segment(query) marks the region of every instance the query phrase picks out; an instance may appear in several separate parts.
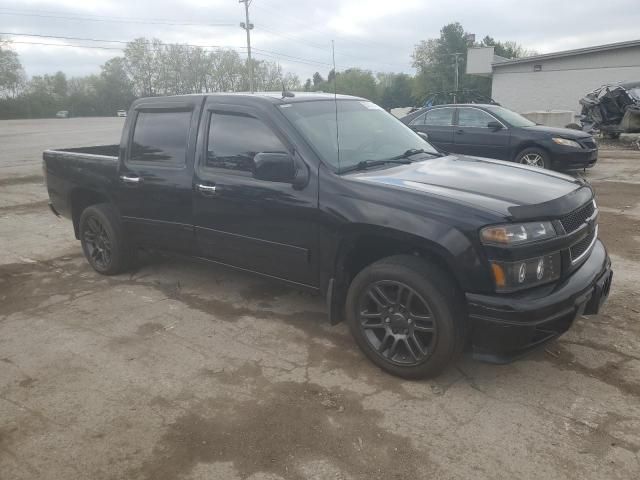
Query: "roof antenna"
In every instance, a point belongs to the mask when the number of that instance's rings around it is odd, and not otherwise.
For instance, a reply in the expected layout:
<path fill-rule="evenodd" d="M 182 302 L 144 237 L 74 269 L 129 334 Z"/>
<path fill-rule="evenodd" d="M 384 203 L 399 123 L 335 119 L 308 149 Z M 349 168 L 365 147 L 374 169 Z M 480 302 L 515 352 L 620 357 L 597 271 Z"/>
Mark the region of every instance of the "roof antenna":
<path fill-rule="evenodd" d="M 340 170 L 340 149 L 339 138 L 338 115 L 337 92 L 336 76 L 337 77 L 336 67 L 335 60 L 335 44 L 333 39 L 332 42 L 332 52 L 333 74 L 334 100 L 335 112 L 336 134 L 337 158 L 338 166 L 338 170 Z"/>
<path fill-rule="evenodd" d="M 294 93 L 287 90 L 285 84 L 284 77 L 279 63 L 278 61 L 277 68 L 278 66 L 278 71 L 282 86 L 282 99 L 295 97 Z"/>
<path fill-rule="evenodd" d="M 292 92 L 287 90 L 285 86 L 284 80 L 285 79 L 281 78 L 282 86 L 282 99 L 286 98 L 290 98 L 295 97 L 295 94 Z"/>

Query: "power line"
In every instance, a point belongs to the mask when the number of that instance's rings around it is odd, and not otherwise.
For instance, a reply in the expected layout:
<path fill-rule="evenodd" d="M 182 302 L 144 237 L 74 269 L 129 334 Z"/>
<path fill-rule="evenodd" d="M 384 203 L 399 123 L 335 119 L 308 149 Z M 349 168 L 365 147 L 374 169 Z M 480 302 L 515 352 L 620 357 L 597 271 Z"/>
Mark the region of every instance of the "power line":
<path fill-rule="evenodd" d="M 260 29 L 281 37 L 292 40 L 298 43 L 310 46 L 317 49 L 321 50 L 329 55 L 331 52 L 331 48 L 327 46 L 328 47 L 321 47 L 316 44 L 314 44 L 298 39 L 294 36 L 281 33 L 266 27 L 260 23 L 259 25 Z M 345 53 L 335 52 L 335 55 L 339 55 L 356 59 L 362 62 L 362 57 Z M 398 67 L 400 64 L 392 64 L 384 62 L 375 62 L 379 65 L 387 65 L 393 67 Z M 344 68 L 351 68 L 344 65 L 338 65 L 339 67 Z M 331 63 L 327 63 L 327 65 L 331 65 Z"/>
<path fill-rule="evenodd" d="M 119 50 L 121 51 L 125 49 L 122 47 L 91 46 L 93 45 L 85 46 L 81 45 L 63 44 L 55 43 L 35 42 L 13 41 L 11 43 L 30 45 L 48 46 L 63 47 L 85 48 L 92 49 L 115 50 Z"/>
<path fill-rule="evenodd" d="M 89 38 L 85 37 L 62 36 L 28 33 L 0 32 L 0 35 L 22 36 L 46 38 L 70 40 L 75 40 L 97 42 L 112 43 L 127 44 L 132 42 L 132 40 L 127 41 L 123 40 L 113 40 Z M 170 43 L 160 42 L 160 45 L 166 46 L 175 45 L 180 45 L 199 48 L 219 48 L 234 49 L 239 48 L 243 49 L 247 47 L 239 46 L 209 45 L 201 45 L 177 43 Z"/>
<path fill-rule="evenodd" d="M 274 14 L 278 20 L 298 25 L 304 28 L 305 32 L 312 31 L 325 35 L 327 33 L 308 25 L 308 21 L 288 15 L 262 4 L 254 7 Z M 349 37 L 332 32 L 331 35 L 335 37 L 342 38 L 346 40 L 365 45 L 373 46 L 377 48 L 390 48 L 390 45 L 381 43 L 362 40 Z M 338 52 L 336 52 L 337 55 L 342 55 Z"/>
<path fill-rule="evenodd" d="M 269 59 L 281 60 L 287 62 L 316 66 L 321 65 L 329 66 L 331 64 L 303 59 L 299 57 L 285 56 L 287 54 L 279 54 L 266 50 L 254 49 L 258 51 L 260 56 Z M 70 48 L 89 49 L 111 50 L 124 51 L 125 47 L 115 47 L 88 45 L 81 45 L 57 43 L 16 41 L 12 40 L 12 43 L 27 45 L 49 46 Z M 189 47 L 208 48 L 218 48 L 215 47 L 184 45 Z M 178 44 L 174 44 L 161 43 L 161 45 L 167 46 L 176 45 Z"/>
<path fill-rule="evenodd" d="M 119 40 L 112 40 L 83 37 L 62 36 L 38 34 L 26 33 L 0 32 L 0 35 L 25 36 L 32 37 L 95 42 L 126 44 L 132 43 L 131 41 Z M 292 61 L 296 60 L 300 63 L 315 65 L 323 65 L 330 66 L 328 62 L 317 61 L 287 54 L 281 52 L 257 48 L 253 49 L 269 57 Z M 213 49 L 230 49 L 228 50 L 246 49 L 246 47 L 240 46 L 206 45 L 158 42 L 159 45 L 166 46 L 178 45 L 192 48 Z M 124 48 L 108 47 L 101 47 L 78 45 L 51 43 L 11 41 L 14 43 L 56 46 L 71 46 L 79 48 L 102 48 L 109 49 L 124 50 Z"/>
<path fill-rule="evenodd" d="M 32 11 L 26 10 L 9 9 L 0 7 L 0 11 L 7 15 L 28 16 L 44 18 L 50 18 L 72 20 L 81 20 L 101 22 L 128 23 L 158 25 L 185 26 L 199 26 L 230 27 L 236 25 L 231 23 L 219 23 L 177 22 L 164 19 L 145 19 L 105 16 L 93 15 L 87 16 L 85 15 L 81 16 L 70 14 L 74 16 L 64 15 L 59 12 L 47 10 L 39 10 L 37 14 Z M 262 25 L 260 25 L 261 29 L 271 34 L 297 42 L 328 53 L 330 47 L 303 40 L 293 35 L 286 34 Z M 361 56 L 354 55 L 338 51 L 335 55 L 361 60 Z M 375 61 L 378 64 L 396 68 L 400 64 L 393 64 L 386 62 Z M 359 43 L 365 43 L 354 39 L 349 40 Z M 309 30 L 309 27 L 305 25 L 305 29 Z"/>
<path fill-rule="evenodd" d="M 3 8 L 0 8 L 3 15 L 20 16 L 63 19 L 67 20 L 103 22 L 122 23 L 147 24 L 158 25 L 187 26 L 231 27 L 236 25 L 232 23 L 212 23 L 176 22 L 169 20 L 159 19 L 155 20 L 147 19 L 132 19 L 121 17 L 82 16 L 77 16 L 61 15 L 57 14 L 53 15 L 42 13 L 29 13 L 17 11 L 7 11 Z M 59 12 L 50 12 L 54 14 Z"/>

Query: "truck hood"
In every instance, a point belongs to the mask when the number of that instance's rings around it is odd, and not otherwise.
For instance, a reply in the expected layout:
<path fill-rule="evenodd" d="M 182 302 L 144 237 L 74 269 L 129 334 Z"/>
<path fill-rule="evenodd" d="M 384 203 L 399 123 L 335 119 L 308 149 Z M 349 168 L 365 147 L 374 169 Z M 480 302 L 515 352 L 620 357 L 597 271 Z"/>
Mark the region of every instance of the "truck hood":
<path fill-rule="evenodd" d="M 587 202 L 593 195 L 591 189 L 582 181 L 563 174 L 503 161 L 460 155 L 450 155 L 442 157 L 429 159 L 395 167 L 354 174 L 347 177 L 355 181 L 420 192 L 495 213 L 510 219 L 559 216 L 567 213 Z"/>
<path fill-rule="evenodd" d="M 586 132 L 579 130 L 564 128 L 549 127 L 542 125 L 534 125 L 536 126 L 521 127 L 525 130 L 530 131 L 534 131 L 539 133 L 548 134 L 551 136 L 556 136 L 569 139 L 583 139 L 591 137 L 592 135 Z"/>

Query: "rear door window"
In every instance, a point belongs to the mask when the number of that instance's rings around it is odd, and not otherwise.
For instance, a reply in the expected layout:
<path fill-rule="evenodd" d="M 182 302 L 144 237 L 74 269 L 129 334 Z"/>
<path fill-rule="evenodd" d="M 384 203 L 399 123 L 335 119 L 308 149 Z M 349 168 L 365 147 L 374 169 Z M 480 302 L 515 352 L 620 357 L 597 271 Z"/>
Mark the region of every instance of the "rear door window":
<path fill-rule="evenodd" d="M 161 111 L 142 111 L 138 112 L 135 123 L 129 159 L 130 163 L 138 163 L 158 166 L 178 168 L 185 167 L 190 130 L 192 111 L 169 111 L 163 110 Z"/>

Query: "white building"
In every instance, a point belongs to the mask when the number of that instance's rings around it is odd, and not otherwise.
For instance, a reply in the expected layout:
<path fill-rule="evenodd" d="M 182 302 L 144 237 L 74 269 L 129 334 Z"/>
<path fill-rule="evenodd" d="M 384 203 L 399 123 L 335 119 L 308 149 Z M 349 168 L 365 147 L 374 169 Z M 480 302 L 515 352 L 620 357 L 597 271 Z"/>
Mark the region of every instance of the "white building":
<path fill-rule="evenodd" d="M 470 48 L 468 52 L 467 73 L 492 77 L 492 98 L 507 108 L 520 112 L 563 111 L 580 112 L 579 99 L 587 93 L 604 84 L 617 83 L 640 80 L 640 40 L 630 41 L 515 59 L 507 59 L 494 55 L 493 47 Z"/>

